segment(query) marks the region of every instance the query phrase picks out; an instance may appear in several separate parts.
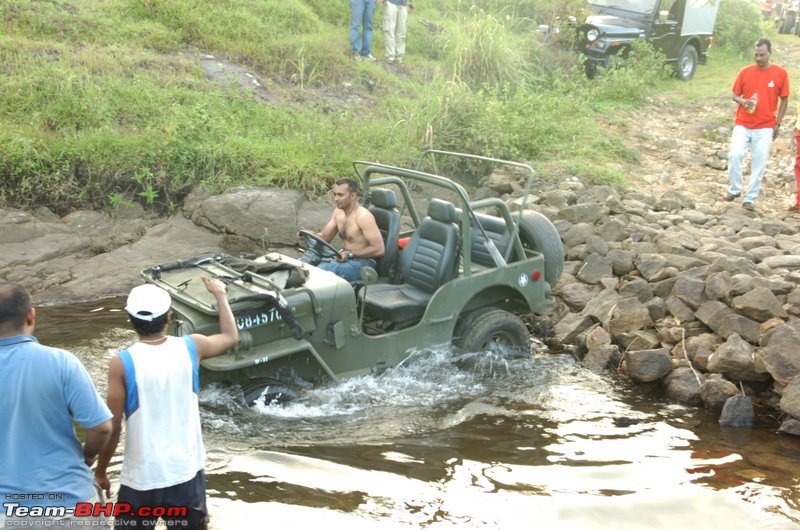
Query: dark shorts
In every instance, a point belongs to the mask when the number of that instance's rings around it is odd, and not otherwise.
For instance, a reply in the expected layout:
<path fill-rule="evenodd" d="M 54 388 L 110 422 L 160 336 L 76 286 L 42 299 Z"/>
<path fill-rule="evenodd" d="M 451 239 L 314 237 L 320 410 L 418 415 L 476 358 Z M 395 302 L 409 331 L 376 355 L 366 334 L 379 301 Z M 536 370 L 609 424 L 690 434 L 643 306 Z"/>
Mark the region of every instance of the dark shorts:
<path fill-rule="evenodd" d="M 186 482 L 172 486 L 157 489 L 141 491 L 122 485 L 118 495 L 117 504 L 126 503 L 131 506 L 131 512 L 139 514 L 141 508 L 145 507 L 145 511 L 150 510 L 150 514 L 144 516 L 127 514 L 121 514 L 115 517 L 115 526 L 133 528 L 154 528 L 159 517 L 168 523 L 168 528 L 198 530 L 206 530 L 208 519 L 208 513 L 206 503 L 206 487 L 204 471 L 200 470 L 194 478 Z M 170 515 L 170 508 L 183 508 L 186 507 L 186 515 Z M 177 513 L 177 510 L 172 509 L 171 513 Z"/>

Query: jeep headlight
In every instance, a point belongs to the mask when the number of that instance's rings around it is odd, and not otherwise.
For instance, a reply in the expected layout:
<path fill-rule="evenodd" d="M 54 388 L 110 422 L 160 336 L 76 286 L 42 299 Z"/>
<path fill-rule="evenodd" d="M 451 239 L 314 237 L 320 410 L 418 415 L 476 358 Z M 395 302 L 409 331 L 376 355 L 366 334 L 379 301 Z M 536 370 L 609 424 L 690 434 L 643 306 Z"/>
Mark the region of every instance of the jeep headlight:
<path fill-rule="evenodd" d="M 593 42 L 598 38 L 599 34 L 598 30 L 596 29 L 591 29 L 586 32 L 586 38 L 589 42 Z"/>

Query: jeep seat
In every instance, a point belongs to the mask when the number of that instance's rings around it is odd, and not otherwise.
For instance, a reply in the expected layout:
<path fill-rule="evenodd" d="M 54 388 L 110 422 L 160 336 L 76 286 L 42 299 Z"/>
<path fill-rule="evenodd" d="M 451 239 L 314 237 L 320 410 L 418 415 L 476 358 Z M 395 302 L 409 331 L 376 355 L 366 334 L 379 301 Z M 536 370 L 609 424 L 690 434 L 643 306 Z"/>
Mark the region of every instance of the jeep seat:
<path fill-rule="evenodd" d="M 371 316 L 385 321 L 400 324 L 416 321 L 422 317 L 433 294 L 441 285 L 453 279 L 457 271 L 459 252 L 459 233 L 456 210 L 452 203 L 438 199 L 432 199 L 429 204 L 426 218 L 419 225 L 401 254 L 400 267 L 404 284 L 377 284 L 369 286 L 364 299 L 366 310 Z"/>
<path fill-rule="evenodd" d="M 508 230 L 504 219 L 486 214 L 476 213 L 476 218 L 501 255 L 504 256 L 511 242 L 510 234 Z M 487 268 L 492 268 L 497 266 L 488 248 L 488 243 L 481 230 L 477 226 L 473 226 L 471 230 L 471 246 L 472 252 L 471 257 L 474 270 L 483 270 Z M 514 261 L 513 256 L 509 261 Z"/>
<path fill-rule="evenodd" d="M 376 188 L 369 191 L 370 202 L 368 209 L 373 215 L 383 238 L 385 246 L 385 252 L 383 257 L 377 259 L 377 270 L 379 277 L 391 279 L 394 275 L 399 252 L 398 243 L 400 227 L 400 214 L 396 207 L 396 199 L 393 190 Z"/>

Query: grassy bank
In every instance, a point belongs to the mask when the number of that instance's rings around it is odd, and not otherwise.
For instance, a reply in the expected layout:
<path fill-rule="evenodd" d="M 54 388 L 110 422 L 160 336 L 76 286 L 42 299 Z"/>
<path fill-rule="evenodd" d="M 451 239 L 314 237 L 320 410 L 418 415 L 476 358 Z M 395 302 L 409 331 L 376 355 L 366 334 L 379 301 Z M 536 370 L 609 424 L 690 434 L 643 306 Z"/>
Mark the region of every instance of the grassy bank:
<path fill-rule="evenodd" d="M 574 55 L 541 44 L 534 28 L 558 12 L 570 12 L 578 3 L 519 0 L 419 2 L 410 19 L 406 65 L 400 69 L 351 60 L 348 52 L 348 4 L 313 0 L 224 0 L 212 3 L 195 0 L 11 0 L 0 4 L 0 201 L 22 207 L 43 205 L 61 213 L 77 207 L 111 207 L 131 199 L 162 209 L 174 208 L 191 188 L 202 183 L 215 191 L 246 184 L 285 186 L 315 192 L 328 188 L 331 180 L 349 173 L 352 159 L 367 159 L 396 164 L 412 164 L 421 148 L 434 147 L 532 162 L 543 179 L 566 173 L 601 182 L 624 182 L 626 164 L 635 163 L 636 153 L 607 126 L 655 93 L 678 93 L 697 99 L 715 90 L 725 92 L 760 30 L 748 11 L 756 5 L 746 0 L 725 0 L 718 30 L 722 46 L 713 49 L 710 65 L 698 68 L 696 80 L 683 84 L 660 72 L 658 59 L 644 50 L 637 65 L 587 81 Z M 229 68 L 240 67 L 256 77 L 260 85 L 242 85 L 232 69 L 209 77 L 198 58 L 211 54 Z M 375 56 L 383 57 L 378 11 L 373 49 Z"/>

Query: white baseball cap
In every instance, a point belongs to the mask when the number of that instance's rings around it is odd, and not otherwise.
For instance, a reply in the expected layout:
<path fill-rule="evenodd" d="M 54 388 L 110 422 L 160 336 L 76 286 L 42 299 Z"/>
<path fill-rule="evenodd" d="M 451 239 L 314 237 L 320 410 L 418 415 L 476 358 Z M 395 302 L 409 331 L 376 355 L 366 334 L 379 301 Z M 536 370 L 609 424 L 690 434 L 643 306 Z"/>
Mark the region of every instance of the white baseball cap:
<path fill-rule="evenodd" d="M 167 313 L 171 306 L 171 297 L 167 291 L 153 284 L 143 284 L 132 289 L 128 296 L 125 309 L 131 316 L 140 320 L 151 321 Z"/>

